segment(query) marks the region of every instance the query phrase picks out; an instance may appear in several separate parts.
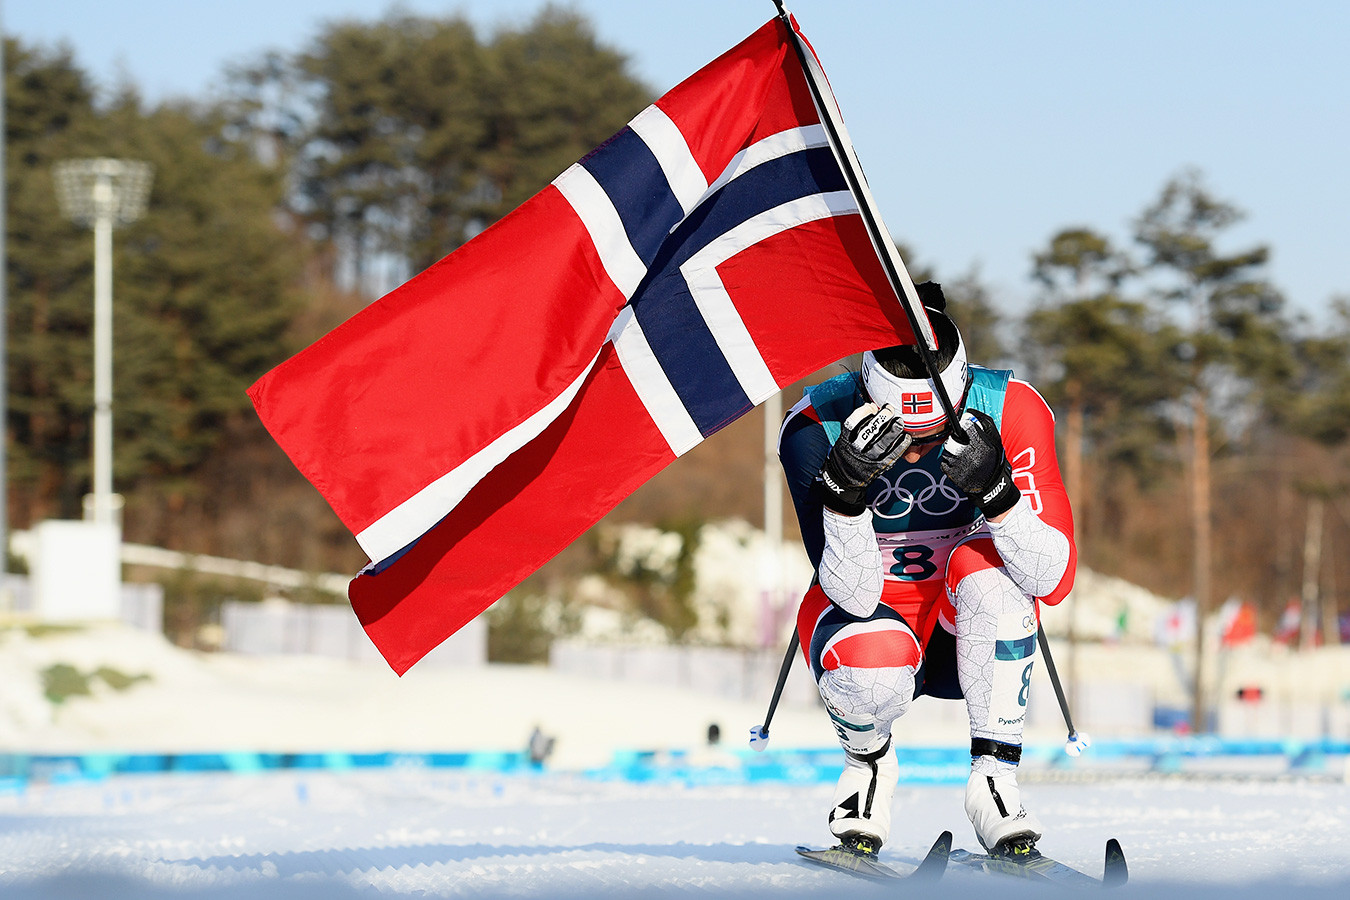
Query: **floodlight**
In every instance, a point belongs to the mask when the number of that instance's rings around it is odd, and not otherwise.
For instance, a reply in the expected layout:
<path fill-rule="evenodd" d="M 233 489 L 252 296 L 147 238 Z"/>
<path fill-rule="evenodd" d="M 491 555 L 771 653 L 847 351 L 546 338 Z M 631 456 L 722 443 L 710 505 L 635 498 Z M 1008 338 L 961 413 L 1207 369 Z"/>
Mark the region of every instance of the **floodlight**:
<path fill-rule="evenodd" d="M 95 235 L 93 492 L 89 517 L 98 522 L 113 523 L 116 504 L 112 490 L 112 230 L 116 225 L 129 223 L 143 216 L 147 204 L 153 172 L 151 165 L 140 161 L 99 158 L 57 162 L 53 170 L 59 204 L 63 215 L 81 225 L 93 228 Z"/>

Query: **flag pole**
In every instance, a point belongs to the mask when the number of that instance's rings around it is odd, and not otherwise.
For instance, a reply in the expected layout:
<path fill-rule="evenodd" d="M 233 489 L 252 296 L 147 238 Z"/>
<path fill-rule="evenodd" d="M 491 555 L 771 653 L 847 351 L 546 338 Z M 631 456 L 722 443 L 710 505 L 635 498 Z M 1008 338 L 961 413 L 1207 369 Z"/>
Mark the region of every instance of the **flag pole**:
<path fill-rule="evenodd" d="M 912 280 L 879 213 L 850 142 L 836 103 L 814 55 L 806 46 L 795 28 L 782 0 L 774 0 L 780 19 L 788 31 L 833 153 L 858 204 L 861 218 L 891 286 L 900 300 L 916 340 L 916 348 L 933 381 L 936 393 L 949 422 L 955 424 L 957 417 L 954 405 L 941 380 L 935 356 L 936 339 L 926 313 L 920 316 L 922 305 Z"/>
<path fill-rule="evenodd" d="M 788 31 L 835 157 L 858 204 L 861 216 L 888 279 L 906 313 L 915 336 L 918 353 L 931 378 L 949 423 L 955 425 L 957 416 L 954 406 L 940 378 L 935 356 L 936 340 L 926 314 L 920 320 L 917 310 L 922 308 L 911 278 L 877 209 L 851 145 L 839 111 L 817 61 L 795 28 L 782 0 L 774 0 L 780 19 Z M 1050 654 L 1043 629 L 1038 635 L 1069 731 L 1066 753 L 1077 756 L 1091 740 L 1075 731 Z"/>

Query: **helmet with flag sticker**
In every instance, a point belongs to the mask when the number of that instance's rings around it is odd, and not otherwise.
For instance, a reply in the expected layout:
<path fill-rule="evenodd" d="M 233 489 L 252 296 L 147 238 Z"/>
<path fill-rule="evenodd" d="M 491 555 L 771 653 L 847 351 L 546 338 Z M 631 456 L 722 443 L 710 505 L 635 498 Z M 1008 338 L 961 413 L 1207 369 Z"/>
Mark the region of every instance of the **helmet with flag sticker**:
<path fill-rule="evenodd" d="M 871 400 L 879 405 L 889 404 L 898 411 L 906 430 L 912 432 L 927 431 L 947 423 L 946 412 L 936 392 L 936 386 L 917 349 L 910 344 L 864 352 L 861 371 L 864 387 Z M 937 338 L 938 347 L 934 355 L 942 385 L 956 410 L 960 412 L 968 383 L 968 365 L 965 347 L 956 325 L 945 312 L 945 300 L 939 284 L 926 282 L 916 286 Z"/>

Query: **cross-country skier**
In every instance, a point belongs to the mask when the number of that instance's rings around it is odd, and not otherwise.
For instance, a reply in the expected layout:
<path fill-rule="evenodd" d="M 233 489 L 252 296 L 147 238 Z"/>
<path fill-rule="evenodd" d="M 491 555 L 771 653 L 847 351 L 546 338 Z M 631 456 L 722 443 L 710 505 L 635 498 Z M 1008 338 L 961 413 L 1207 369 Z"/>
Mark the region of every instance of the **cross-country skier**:
<path fill-rule="evenodd" d="M 1035 656 L 1039 603 L 1056 604 L 1070 591 L 1076 564 L 1071 511 L 1054 452 L 1053 415 L 1038 391 L 1009 372 L 969 365 L 958 329 L 947 314 L 939 284 L 917 286 L 938 339 L 937 370 L 960 421 L 949 422 L 916 348 L 899 346 L 864 353 L 860 372 L 849 372 L 810 388 L 784 419 L 778 450 L 816 577 L 799 608 L 800 642 L 847 756 L 828 820 L 843 849 L 871 857 L 888 837 L 898 766 L 892 747 L 892 726 L 918 695 L 967 701 L 972 761 L 964 806 L 981 844 L 990 852 L 1027 852 L 1043 829 L 1023 804 L 1017 781 L 1029 682 Z"/>

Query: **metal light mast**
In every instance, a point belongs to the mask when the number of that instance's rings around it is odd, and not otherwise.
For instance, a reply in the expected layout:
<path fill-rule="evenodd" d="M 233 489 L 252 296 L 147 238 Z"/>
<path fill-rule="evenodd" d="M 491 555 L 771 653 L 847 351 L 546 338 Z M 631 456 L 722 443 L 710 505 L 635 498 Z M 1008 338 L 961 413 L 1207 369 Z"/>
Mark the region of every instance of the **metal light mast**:
<path fill-rule="evenodd" d="M 112 482 L 112 336 L 112 231 L 115 226 L 132 222 L 144 215 L 152 178 L 152 167 L 146 162 L 101 158 L 58 162 L 53 168 L 62 214 L 79 224 L 93 228 L 95 241 L 93 470 L 92 504 L 86 504 L 86 517 L 100 523 L 117 524 Z"/>

